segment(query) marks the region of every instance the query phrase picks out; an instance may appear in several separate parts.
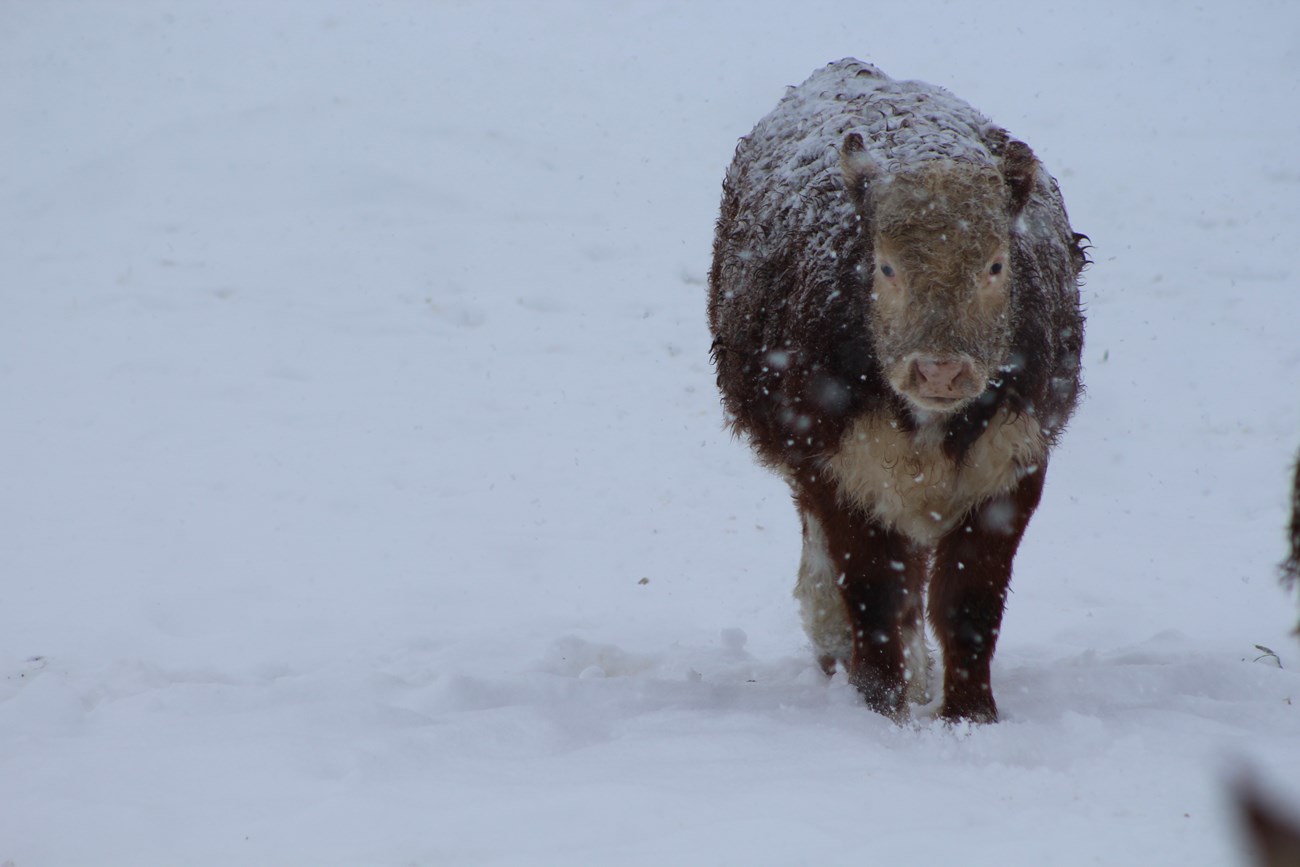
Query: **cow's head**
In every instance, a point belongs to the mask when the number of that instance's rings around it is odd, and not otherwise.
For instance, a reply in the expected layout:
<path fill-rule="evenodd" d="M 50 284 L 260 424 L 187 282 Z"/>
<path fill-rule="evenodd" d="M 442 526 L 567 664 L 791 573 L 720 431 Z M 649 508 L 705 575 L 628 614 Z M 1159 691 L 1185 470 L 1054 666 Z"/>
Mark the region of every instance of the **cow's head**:
<path fill-rule="evenodd" d="M 869 232 L 873 258 L 865 282 L 872 294 L 870 333 L 890 386 L 922 413 L 954 413 L 984 392 L 990 381 L 1008 363 L 1015 316 L 1010 289 L 1014 278 L 1011 245 L 1012 227 L 1035 185 L 1039 163 L 1026 145 L 1011 140 L 1004 149 L 999 167 L 951 159 L 930 159 L 901 171 L 888 171 L 871 158 L 858 134 L 848 134 L 840 160 L 846 186 Z"/>

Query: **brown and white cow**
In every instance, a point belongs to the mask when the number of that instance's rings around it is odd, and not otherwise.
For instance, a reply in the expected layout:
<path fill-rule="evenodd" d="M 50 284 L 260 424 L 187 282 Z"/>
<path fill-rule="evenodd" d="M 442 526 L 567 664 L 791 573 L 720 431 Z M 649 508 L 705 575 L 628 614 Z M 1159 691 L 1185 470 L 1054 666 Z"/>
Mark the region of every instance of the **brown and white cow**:
<path fill-rule="evenodd" d="M 1289 534 L 1289 554 L 1280 567 L 1281 576 L 1284 583 L 1288 588 L 1300 582 L 1300 454 L 1297 454 L 1292 485 L 1291 508 L 1291 516 L 1288 530 Z M 1297 632 L 1300 633 L 1300 626 L 1297 626 Z"/>
<path fill-rule="evenodd" d="M 806 630 L 828 675 L 839 661 L 871 707 L 898 720 L 908 716 L 908 701 L 925 701 L 930 667 L 924 624 L 926 608 L 945 660 L 943 718 L 993 722 L 998 716 L 989 677 L 1015 553 L 1043 488 L 1048 456 L 1078 400 L 1083 327 L 1077 280 L 1087 258 L 1069 222 L 1057 187 L 1029 148 L 942 88 L 892 79 L 871 65 L 849 59 L 828 65 L 794 89 L 740 142 L 724 181 L 710 280 L 709 317 L 718 382 L 731 424 L 791 486 L 803 522 L 803 549 L 796 588 Z"/>

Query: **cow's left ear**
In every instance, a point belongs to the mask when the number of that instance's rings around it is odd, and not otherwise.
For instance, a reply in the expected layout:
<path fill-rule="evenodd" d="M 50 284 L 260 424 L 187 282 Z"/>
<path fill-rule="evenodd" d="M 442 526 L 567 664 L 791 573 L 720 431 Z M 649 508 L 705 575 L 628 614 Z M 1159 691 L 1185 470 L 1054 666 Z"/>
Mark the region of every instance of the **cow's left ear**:
<path fill-rule="evenodd" d="M 1001 172 L 1008 189 L 1009 197 L 1009 211 L 1013 217 L 1019 214 L 1027 204 L 1036 186 L 1041 165 L 1029 146 L 1017 139 L 1008 139 L 1001 149 L 999 164 Z"/>
<path fill-rule="evenodd" d="M 866 217 L 870 211 L 870 197 L 871 185 L 881 176 L 881 170 L 866 149 L 864 141 L 858 132 L 851 132 L 846 135 L 840 150 L 841 173 L 850 199 L 859 213 Z"/>

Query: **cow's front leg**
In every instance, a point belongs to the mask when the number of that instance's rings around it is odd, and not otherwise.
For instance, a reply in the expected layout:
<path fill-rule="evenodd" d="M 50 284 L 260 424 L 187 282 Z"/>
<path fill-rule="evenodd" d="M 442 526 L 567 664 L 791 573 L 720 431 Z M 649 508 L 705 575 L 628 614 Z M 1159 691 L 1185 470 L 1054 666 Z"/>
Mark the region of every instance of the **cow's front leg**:
<path fill-rule="evenodd" d="M 823 498 L 802 498 L 801 506 L 817 514 L 843 603 L 850 634 L 850 654 L 846 665 L 848 677 L 871 708 L 898 721 L 906 717 L 910 675 L 925 674 L 927 659 L 909 659 L 909 654 L 924 653 L 921 611 L 927 555 L 899 533 L 889 529 L 860 509 L 847 507 L 834 496 Z"/>
<path fill-rule="evenodd" d="M 907 718 L 906 699 L 912 690 L 908 677 L 923 676 L 927 666 L 927 659 L 909 659 L 909 653 L 924 652 L 924 637 L 911 634 L 922 627 L 920 613 L 923 602 L 926 556 L 901 534 L 884 528 L 875 522 L 866 521 L 860 525 L 850 560 L 846 562 L 842 592 L 852 630 L 852 656 L 848 669 L 849 679 L 872 708 L 896 720 Z"/>
<path fill-rule="evenodd" d="M 940 715 L 947 720 L 997 721 L 997 710 L 990 683 L 990 665 L 996 645 L 1010 581 L 1014 556 L 1028 523 L 1040 499 L 1044 480 L 1045 464 L 1023 477 L 1014 489 L 977 505 L 938 545 L 928 604 L 929 616 L 940 643 L 944 660 L 944 700 Z"/>

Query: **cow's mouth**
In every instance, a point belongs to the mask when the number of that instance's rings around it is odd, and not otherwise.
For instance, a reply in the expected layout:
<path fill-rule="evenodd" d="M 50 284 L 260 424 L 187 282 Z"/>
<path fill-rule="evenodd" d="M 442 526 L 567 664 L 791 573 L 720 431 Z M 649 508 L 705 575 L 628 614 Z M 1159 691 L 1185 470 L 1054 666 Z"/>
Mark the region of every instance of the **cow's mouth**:
<path fill-rule="evenodd" d="M 916 409 L 926 413 L 947 414 L 955 412 L 970 401 L 971 397 L 939 397 L 920 394 L 915 391 L 907 391 L 902 394 Z"/>
<path fill-rule="evenodd" d="M 937 356 L 915 353 L 897 362 L 890 372 L 890 384 L 919 411 L 940 414 L 954 413 L 985 390 L 987 384 L 983 366 L 967 355 L 955 355 Z"/>

